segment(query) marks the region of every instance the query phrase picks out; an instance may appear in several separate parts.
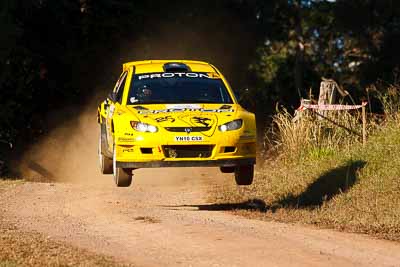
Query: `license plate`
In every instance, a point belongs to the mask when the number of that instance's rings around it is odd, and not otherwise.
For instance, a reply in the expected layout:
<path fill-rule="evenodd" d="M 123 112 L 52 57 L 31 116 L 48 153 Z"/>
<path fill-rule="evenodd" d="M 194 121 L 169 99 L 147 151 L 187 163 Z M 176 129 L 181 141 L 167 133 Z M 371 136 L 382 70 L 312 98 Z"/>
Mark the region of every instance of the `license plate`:
<path fill-rule="evenodd" d="M 175 141 L 180 142 L 196 142 L 203 141 L 203 137 L 201 136 L 175 136 Z"/>

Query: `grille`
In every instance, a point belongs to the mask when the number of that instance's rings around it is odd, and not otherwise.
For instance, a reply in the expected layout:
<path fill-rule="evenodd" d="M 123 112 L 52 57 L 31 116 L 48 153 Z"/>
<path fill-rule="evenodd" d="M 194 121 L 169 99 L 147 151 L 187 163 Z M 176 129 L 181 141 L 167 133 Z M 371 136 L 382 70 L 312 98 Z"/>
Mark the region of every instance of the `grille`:
<path fill-rule="evenodd" d="M 165 127 L 166 130 L 172 132 L 200 132 L 207 131 L 211 129 L 211 127 Z"/>
<path fill-rule="evenodd" d="M 206 158 L 211 157 L 212 151 L 214 147 L 213 145 L 173 145 L 169 146 L 163 146 L 163 150 L 166 157 L 169 158 Z"/>
<path fill-rule="evenodd" d="M 224 149 L 224 153 L 231 153 L 235 151 L 236 147 L 225 147 Z"/>
<path fill-rule="evenodd" d="M 140 148 L 142 154 L 152 154 L 153 152 L 152 153 L 152 148 Z"/>

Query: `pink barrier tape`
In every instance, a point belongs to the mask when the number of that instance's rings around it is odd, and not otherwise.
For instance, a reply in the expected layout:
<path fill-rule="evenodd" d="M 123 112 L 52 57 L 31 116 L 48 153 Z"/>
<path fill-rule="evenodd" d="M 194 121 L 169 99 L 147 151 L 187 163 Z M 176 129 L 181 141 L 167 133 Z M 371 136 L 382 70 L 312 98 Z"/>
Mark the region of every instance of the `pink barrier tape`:
<path fill-rule="evenodd" d="M 298 111 L 302 111 L 307 109 L 311 109 L 327 111 L 344 110 L 352 110 L 359 109 L 366 106 L 368 102 L 364 102 L 360 105 L 346 105 L 334 104 L 314 105 L 308 104 L 304 104 L 298 108 Z"/>

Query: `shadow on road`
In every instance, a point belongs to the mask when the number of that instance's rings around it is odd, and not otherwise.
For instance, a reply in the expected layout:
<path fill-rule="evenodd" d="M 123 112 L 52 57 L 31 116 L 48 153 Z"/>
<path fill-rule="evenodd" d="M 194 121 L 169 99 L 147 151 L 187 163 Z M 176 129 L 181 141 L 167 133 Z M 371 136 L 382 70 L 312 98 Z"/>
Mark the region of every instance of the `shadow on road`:
<path fill-rule="evenodd" d="M 312 209 L 319 207 L 324 203 L 331 200 L 335 196 L 346 192 L 356 183 L 358 171 L 365 166 L 366 162 L 364 161 L 350 161 L 343 165 L 329 171 L 323 174 L 307 187 L 305 191 L 297 195 L 291 194 L 283 198 L 268 205 L 262 199 L 253 199 L 239 203 L 222 203 L 214 204 L 192 205 L 168 206 L 162 206 L 171 209 L 193 208 L 197 208 L 197 210 L 218 211 L 241 210 L 253 210 L 262 212 L 271 211 L 273 212 L 279 208 Z"/>
<path fill-rule="evenodd" d="M 219 211 L 242 210 L 252 210 L 264 212 L 267 211 L 267 207 L 266 203 L 262 200 L 258 199 L 253 199 L 251 200 L 239 203 L 228 203 L 212 204 L 190 205 L 180 205 L 176 206 L 176 205 L 169 206 L 165 205 L 161 207 L 167 208 L 171 210 L 178 210 L 194 208 L 201 211 Z"/>
<path fill-rule="evenodd" d="M 366 162 L 364 161 L 350 161 L 343 165 L 329 171 L 323 174 L 307 187 L 305 191 L 298 195 L 289 195 L 278 201 L 274 206 L 296 208 L 317 208 L 337 195 L 346 192 L 356 183 L 359 170 L 365 166 Z"/>

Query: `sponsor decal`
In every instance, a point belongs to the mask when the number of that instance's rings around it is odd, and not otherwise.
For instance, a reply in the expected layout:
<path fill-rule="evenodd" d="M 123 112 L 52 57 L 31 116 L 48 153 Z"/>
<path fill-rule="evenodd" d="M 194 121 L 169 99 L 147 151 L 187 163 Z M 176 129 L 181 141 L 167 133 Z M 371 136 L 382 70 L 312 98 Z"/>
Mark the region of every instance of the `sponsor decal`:
<path fill-rule="evenodd" d="M 194 117 L 191 119 L 194 124 L 198 124 L 202 125 L 206 127 L 209 127 L 211 123 L 212 125 L 212 120 L 208 118 L 200 117 Z"/>
<path fill-rule="evenodd" d="M 155 121 L 159 123 L 161 122 L 165 122 L 168 121 L 172 123 L 176 121 L 175 120 L 173 117 L 169 116 L 163 116 L 165 117 L 161 117 L 155 118 Z"/>
<path fill-rule="evenodd" d="M 199 108 L 201 109 L 182 108 L 172 108 L 172 109 L 152 110 L 144 110 L 138 111 L 138 114 L 155 114 L 164 113 L 183 112 L 187 111 L 192 112 L 196 112 L 215 113 L 225 113 L 230 112 L 230 113 L 234 112 L 234 109 L 207 109 Z"/>
<path fill-rule="evenodd" d="M 119 136 L 118 141 L 123 142 L 131 142 L 137 140 L 134 138 L 130 138 L 120 137 Z"/>
<path fill-rule="evenodd" d="M 201 136 L 175 136 L 175 141 L 180 142 L 196 142 L 203 141 L 203 137 Z"/>
<path fill-rule="evenodd" d="M 135 103 L 139 102 L 139 99 L 137 99 L 134 97 L 130 97 L 130 103 Z"/>
<path fill-rule="evenodd" d="M 167 104 L 166 107 L 168 109 L 200 109 L 201 107 L 201 105 L 197 104 Z"/>
<path fill-rule="evenodd" d="M 212 75 L 211 75 L 204 73 L 184 72 L 178 72 L 176 73 L 157 73 L 140 75 L 136 78 L 138 78 L 138 80 L 148 79 L 167 78 L 183 77 L 186 78 L 199 78 L 214 79 L 216 78 Z"/>
<path fill-rule="evenodd" d="M 115 107 L 114 105 L 111 105 L 109 109 L 108 117 L 109 115 L 110 119 L 112 117 L 114 113 Z"/>

